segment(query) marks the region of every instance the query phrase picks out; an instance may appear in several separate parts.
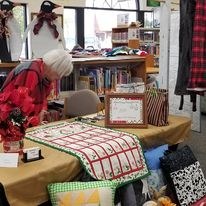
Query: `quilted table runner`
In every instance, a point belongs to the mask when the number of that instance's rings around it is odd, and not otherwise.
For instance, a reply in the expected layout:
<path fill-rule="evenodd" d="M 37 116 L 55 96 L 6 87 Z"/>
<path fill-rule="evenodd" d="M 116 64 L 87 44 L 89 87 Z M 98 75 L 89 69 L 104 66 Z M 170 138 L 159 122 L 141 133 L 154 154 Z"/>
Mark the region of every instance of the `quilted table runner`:
<path fill-rule="evenodd" d="M 118 181 L 118 183 L 123 184 L 147 176 L 149 173 L 141 146 L 138 138 L 134 135 L 120 131 L 92 125 L 76 121 L 76 122 L 69 123 L 65 121 L 54 125 L 44 125 L 26 134 L 26 138 L 46 145 L 68 153 L 77 157 L 81 162 L 86 171 L 94 178 L 100 180 L 110 179 Z"/>

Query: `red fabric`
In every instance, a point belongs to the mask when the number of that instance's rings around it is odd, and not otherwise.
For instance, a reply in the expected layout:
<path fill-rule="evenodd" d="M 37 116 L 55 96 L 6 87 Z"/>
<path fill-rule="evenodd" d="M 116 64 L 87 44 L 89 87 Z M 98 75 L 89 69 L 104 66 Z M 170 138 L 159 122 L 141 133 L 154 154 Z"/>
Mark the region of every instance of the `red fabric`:
<path fill-rule="evenodd" d="M 56 38 L 60 35 L 59 34 L 57 30 L 56 26 L 53 22 L 57 17 L 57 16 L 53 11 L 52 13 L 40 12 L 37 16 L 38 23 L 36 24 L 35 25 L 33 31 L 36 36 L 39 32 L 39 31 L 43 25 L 44 21 L 47 22 L 47 23 L 52 30 L 55 38 Z"/>
<path fill-rule="evenodd" d="M 33 60 L 27 69 L 22 69 L 19 73 L 18 69 L 23 67 L 21 66 L 25 64 L 23 63 L 22 63 L 19 68 L 18 66 L 10 72 L 3 86 L 3 91 L 10 91 L 20 86 L 24 86 L 30 89 L 30 96 L 34 99 L 35 107 L 35 114 L 38 115 L 42 109 L 47 109 L 47 97 L 50 93 L 51 89 L 51 83 L 47 81 L 43 78 L 43 66 L 42 68 L 43 63 L 42 60 Z"/>
<path fill-rule="evenodd" d="M 195 16 L 193 29 L 192 50 L 192 58 L 190 74 L 188 88 L 194 89 L 195 88 L 205 88 L 206 90 L 206 14 L 206 5 L 205 1 L 196 1 Z"/>
<path fill-rule="evenodd" d="M 80 159 L 85 169 L 92 178 L 101 180 L 110 179 L 116 180 L 121 184 L 125 184 L 134 180 L 145 177 L 149 174 L 142 149 L 139 141 L 136 136 L 128 133 L 113 130 L 76 121 L 71 123 L 66 121 L 48 126 L 41 127 L 26 134 L 26 138 L 60 150 L 71 154 Z"/>

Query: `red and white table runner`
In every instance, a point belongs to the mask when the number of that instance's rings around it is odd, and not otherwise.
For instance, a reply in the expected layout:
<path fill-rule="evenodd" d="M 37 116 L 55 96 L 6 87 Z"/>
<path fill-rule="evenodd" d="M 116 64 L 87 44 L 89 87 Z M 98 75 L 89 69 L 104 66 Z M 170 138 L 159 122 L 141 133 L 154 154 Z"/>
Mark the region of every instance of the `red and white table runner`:
<path fill-rule="evenodd" d="M 139 140 L 135 135 L 115 130 L 79 122 L 68 123 L 67 121 L 51 125 L 44 125 L 26 134 L 26 138 L 52 147 L 78 157 L 86 171 L 94 178 L 100 180 L 110 179 L 118 181 L 121 184 L 147 176 L 149 173 L 141 146 Z"/>

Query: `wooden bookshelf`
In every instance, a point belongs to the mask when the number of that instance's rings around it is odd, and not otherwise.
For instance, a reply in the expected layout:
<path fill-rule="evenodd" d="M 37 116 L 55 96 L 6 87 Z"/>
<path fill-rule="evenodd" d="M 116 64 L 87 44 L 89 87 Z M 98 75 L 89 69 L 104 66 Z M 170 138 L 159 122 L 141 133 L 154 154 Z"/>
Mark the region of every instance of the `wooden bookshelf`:
<path fill-rule="evenodd" d="M 114 67 L 118 69 L 116 70 L 121 70 L 121 68 L 127 68 L 127 69 L 130 73 L 132 78 L 140 78 L 146 83 L 147 74 L 146 73 L 146 58 L 145 56 L 131 55 L 127 55 L 125 56 L 105 57 L 99 56 L 101 57 L 81 58 L 73 58 L 72 60 L 74 68 L 74 90 L 78 90 L 78 82 L 80 78 L 80 71 L 84 68 L 95 68 L 93 69 L 100 67 L 104 69 L 102 70 L 109 70 L 113 68 Z"/>
<path fill-rule="evenodd" d="M 153 62 L 154 67 L 159 67 L 159 52 L 160 48 L 159 41 L 160 37 L 159 36 L 160 29 L 158 28 L 144 28 L 140 27 L 139 30 L 140 35 L 139 48 L 142 50 L 146 51 L 148 54 L 153 55 Z"/>
<path fill-rule="evenodd" d="M 130 30 L 130 29 L 134 29 L 134 27 L 115 27 L 117 28 L 112 28 L 112 45 L 113 49 L 115 47 L 126 46 L 132 49 L 140 49 L 147 52 L 148 54 L 153 55 L 153 63 L 154 67 L 159 67 L 159 39 L 160 39 L 159 35 L 160 29 L 158 28 L 146 28 L 140 27 L 135 29 L 138 29 L 133 33 L 135 33 L 132 37 Z"/>
<path fill-rule="evenodd" d="M 146 74 L 158 74 L 159 72 L 159 68 L 157 67 L 147 67 L 146 70 Z"/>
<path fill-rule="evenodd" d="M 130 32 L 130 28 L 132 27 L 115 27 L 117 28 L 112 28 L 112 47 L 126 46 L 133 49 L 138 49 L 139 47 L 139 36 L 138 32 L 135 32 L 135 37 L 131 37 Z"/>
<path fill-rule="evenodd" d="M 10 70 L 17 66 L 19 63 L 20 62 L 13 62 L 11 63 L 0 63 L 0 68 L 1 72 L 3 70 Z"/>

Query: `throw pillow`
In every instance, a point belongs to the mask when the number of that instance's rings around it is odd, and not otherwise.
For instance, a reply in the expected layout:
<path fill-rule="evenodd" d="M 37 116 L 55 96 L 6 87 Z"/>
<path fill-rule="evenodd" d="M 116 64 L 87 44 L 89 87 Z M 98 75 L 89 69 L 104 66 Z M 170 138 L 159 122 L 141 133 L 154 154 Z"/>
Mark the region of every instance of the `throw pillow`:
<path fill-rule="evenodd" d="M 145 151 L 145 157 L 148 167 L 150 171 L 150 175 L 147 177 L 147 181 L 151 196 L 153 195 L 153 191 L 158 191 L 165 185 L 165 181 L 164 176 L 160 167 L 160 158 L 164 156 L 164 153 L 167 149 L 168 151 L 168 145 L 164 145 L 154 148 Z"/>
<path fill-rule="evenodd" d="M 80 182 L 72 182 L 56 183 L 52 183 L 48 185 L 48 191 L 50 196 L 51 202 L 53 206 L 60 206 L 58 205 L 65 206 L 84 206 L 88 205 L 99 206 L 97 205 L 106 206 L 114 206 L 114 198 L 115 190 L 117 185 L 116 182 L 107 180 L 108 181 L 102 181 Z"/>
<path fill-rule="evenodd" d="M 172 152 L 170 151 L 166 152 L 164 156 L 160 159 L 161 166 L 164 174 L 168 182 L 171 186 L 174 192 L 175 192 L 179 202 L 179 205 L 190 205 L 206 195 L 206 180 L 205 178 L 199 162 L 194 155 L 192 151 L 188 145 L 186 145 L 181 148 L 177 150 Z"/>
<path fill-rule="evenodd" d="M 167 149 L 168 151 L 168 145 L 161 145 L 161 146 L 154 148 L 148 150 L 144 152 L 146 161 L 149 169 L 152 170 L 160 169 L 160 160 L 159 158 L 164 156 L 164 153 Z"/>

